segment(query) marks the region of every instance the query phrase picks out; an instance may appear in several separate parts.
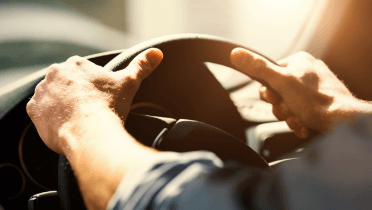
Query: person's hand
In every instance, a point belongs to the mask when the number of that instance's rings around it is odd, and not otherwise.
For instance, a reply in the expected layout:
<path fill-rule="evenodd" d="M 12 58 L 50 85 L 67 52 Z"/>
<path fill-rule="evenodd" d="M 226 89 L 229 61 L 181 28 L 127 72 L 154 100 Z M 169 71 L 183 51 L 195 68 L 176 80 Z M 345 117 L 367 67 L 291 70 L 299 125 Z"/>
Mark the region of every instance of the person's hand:
<path fill-rule="evenodd" d="M 371 110 L 371 105 L 354 97 L 346 87 L 329 69 L 321 60 L 318 60 L 306 52 L 299 52 L 278 62 L 279 66 L 276 65 L 259 55 L 241 48 L 236 48 L 231 53 L 230 58 L 232 63 L 243 73 L 249 76 L 265 81 L 281 96 L 283 100 L 279 100 L 275 94 L 264 86 L 260 87 L 260 95 L 261 99 L 273 105 L 273 114 L 280 120 L 285 120 L 288 125 L 300 139 L 309 137 L 309 128 L 322 132 L 326 131 L 333 123 L 353 117 L 361 113 L 365 113 Z"/>
<path fill-rule="evenodd" d="M 107 111 L 114 112 L 124 122 L 128 114 L 133 98 L 139 87 L 142 80 L 148 76 L 159 64 L 164 56 L 159 49 L 148 49 L 137 56 L 123 71 L 112 72 L 89 61 L 83 58 L 76 56 L 70 58 L 64 63 L 58 64 L 54 64 L 48 67 L 45 79 L 40 82 L 35 89 L 35 93 L 27 105 L 27 112 L 36 127 L 41 138 L 48 147 L 59 154 L 63 154 L 62 146 L 64 143 L 60 141 L 62 135 L 61 129 L 78 118 L 83 118 L 101 111 Z"/>

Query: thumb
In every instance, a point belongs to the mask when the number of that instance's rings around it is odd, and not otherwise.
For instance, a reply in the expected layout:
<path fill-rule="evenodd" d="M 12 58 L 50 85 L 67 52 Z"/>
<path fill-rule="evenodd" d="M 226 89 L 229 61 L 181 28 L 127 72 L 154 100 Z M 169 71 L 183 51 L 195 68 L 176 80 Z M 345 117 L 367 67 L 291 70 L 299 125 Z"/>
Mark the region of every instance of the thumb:
<path fill-rule="evenodd" d="M 275 88 L 277 83 L 280 83 L 281 77 L 283 76 L 280 72 L 282 71 L 282 67 L 276 65 L 265 58 L 257 54 L 242 48 L 235 48 L 230 55 L 230 60 L 233 65 L 240 71 L 253 79 L 258 81 L 269 89 L 272 90 L 271 86 Z M 272 92 L 276 92 L 275 90 Z"/>
<path fill-rule="evenodd" d="M 151 74 L 152 71 L 159 65 L 163 58 L 163 54 L 159 49 L 155 48 L 151 48 L 144 51 L 135 57 L 126 68 L 120 71 L 114 72 L 119 74 L 123 74 L 123 76 L 128 76 L 128 75 L 137 80 L 141 81 Z"/>

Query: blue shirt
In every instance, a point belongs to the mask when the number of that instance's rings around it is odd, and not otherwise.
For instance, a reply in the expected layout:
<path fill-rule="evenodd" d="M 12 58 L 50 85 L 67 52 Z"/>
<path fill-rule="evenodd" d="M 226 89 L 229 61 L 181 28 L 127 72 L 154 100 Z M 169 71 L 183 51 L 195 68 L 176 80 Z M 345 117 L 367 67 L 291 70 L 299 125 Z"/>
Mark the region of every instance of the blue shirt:
<path fill-rule="evenodd" d="M 258 169 L 252 168 L 233 162 L 224 163 L 216 156 L 212 153 L 204 151 L 184 153 L 164 152 L 161 157 L 155 160 L 151 160 L 146 164 L 128 173 L 122 181 L 109 204 L 109 209 L 119 210 L 126 209 L 232 209 L 246 209 L 246 207 L 251 205 L 250 196 L 244 196 L 247 194 L 251 195 L 257 186 L 266 183 L 259 183 L 259 179 L 270 179 L 270 172 L 264 172 Z M 263 202 L 264 207 L 270 207 L 267 202 Z"/>
<path fill-rule="evenodd" d="M 346 124 L 320 138 L 312 140 L 312 144 L 308 145 L 304 151 L 297 155 L 299 159 L 278 165 L 274 174 L 271 170 L 263 170 L 233 162 L 223 162 L 212 153 L 204 151 L 184 153 L 164 152 L 162 156 L 130 171 L 123 179 L 109 203 L 108 209 L 120 210 L 145 209 L 372 209 L 372 117 L 368 116 Z"/>

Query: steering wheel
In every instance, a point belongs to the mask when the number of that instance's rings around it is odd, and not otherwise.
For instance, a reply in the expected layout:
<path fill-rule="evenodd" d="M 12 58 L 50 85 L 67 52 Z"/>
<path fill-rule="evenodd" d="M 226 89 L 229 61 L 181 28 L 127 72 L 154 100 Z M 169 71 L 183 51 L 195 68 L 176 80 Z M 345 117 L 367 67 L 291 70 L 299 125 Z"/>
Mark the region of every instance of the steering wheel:
<path fill-rule="evenodd" d="M 235 160 L 248 165 L 256 167 L 265 168 L 269 167 L 265 160 L 245 144 L 230 134 L 216 127 L 201 122 L 189 120 L 181 120 L 130 113 L 125 123 L 125 127 L 132 136 L 145 145 L 150 146 L 163 151 L 171 151 L 182 152 L 200 150 L 205 150 L 212 151 L 223 160 Z M 195 34 L 181 34 L 157 38 L 137 45 L 121 53 L 105 65 L 105 68 L 113 71 L 125 68 L 133 58 L 146 49 L 154 47 L 160 49 L 164 55 L 164 59 L 154 72 L 159 71 L 158 68 L 169 68 L 172 62 L 178 62 L 185 66 L 189 66 L 195 63 L 211 62 L 234 68 L 230 61 L 230 53 L 235 47 L 248 48 L 225 39 L 215 36 Z M 84 209 L 85 207 L 72 170 L 64 156 L 60 156 L 58 174 L 58 192 L 62 206 L 65 210 L 74 209 Z M 257 80 L 275 93 L 276 93 L 265 81 Z"/>

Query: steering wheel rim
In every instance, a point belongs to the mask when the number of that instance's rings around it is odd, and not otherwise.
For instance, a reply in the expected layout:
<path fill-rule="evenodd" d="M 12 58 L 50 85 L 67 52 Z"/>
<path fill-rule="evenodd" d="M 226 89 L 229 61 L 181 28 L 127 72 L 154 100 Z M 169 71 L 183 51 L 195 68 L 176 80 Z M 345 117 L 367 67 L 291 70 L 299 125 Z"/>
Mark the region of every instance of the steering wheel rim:
<path fill-rule="evenodd" d="M 260 54 L 244 46 L 223 38 L 209 35 L 197 34 L 181 34 L 175 35 L 166 36 L 150 40 L 137 45 L 121 53 L 105 65 L 104 68 L 112 71 L 116 71 L 120 69 L 124 69 L 138 54 L 147 49 L 152 48 L 156 48 L 169 53 L 164 53 L 164 58 L 162 62 L 167 62 L 167 54 L 172 53 L 179 53 L 183 56 L 194 56 L 201 62 L 211 62 L 223 65 L 231 68 L 235 68 L 230 61 L 230 54 L 233 49 L 237 47 L 245 48 L 258 54 Z M 78 208 L 79 209 L 83 207 L 82 199 L 81 194 L 75 192 L 80 192 L 75 182 L 73 172 L 67 160 L 64 156 L 60 156 L 59 164 L 58 191 L 62 208 L 66 210 Z M 258 81 L 262 84 L 266 86 L 275 93 L 276 93 L 265 81 L 259 80 L 256 78 L 251 78 Z M 177 51 L 169 52 L 169 48 L 179 49 Z M 71 195 L 81 202 L 72 201 Z M 274 63 L 271 59 L 267 58 L 270 61 Z"/>
<path fill-rule="evenodd" d="M 230 54 L 233 49 L 238 47 L 246 49 L 260 55 L 278 66 L 276 62 L 264 55 L 243 45 L 239 44 L 227 39 L 215 36 L 202 34 L 191 34 L 183 34 L 169 35 L 149 40 L 134 46 L 127 50 L 121 53 L 105 65 L 104 68 L 112 71 L 116 71 L 125 68 L 138 54 L 147 49 L 152 48 L 157 48 L 163 51 L 169 46 L 179 45 L 182 47 L 186 47 L 182 50 L 190 50 L 191 55 L 199 58 L 203 62 L 211 62 L 235 69 L 235 66 L 230 61 Z M 281 96 L 265 81 L 254 77 L 250 77 L 254 80 L 258 81 L 270 90 L 281 100 Z M 165 54 L 163 61 L 167 58 Z"/>

